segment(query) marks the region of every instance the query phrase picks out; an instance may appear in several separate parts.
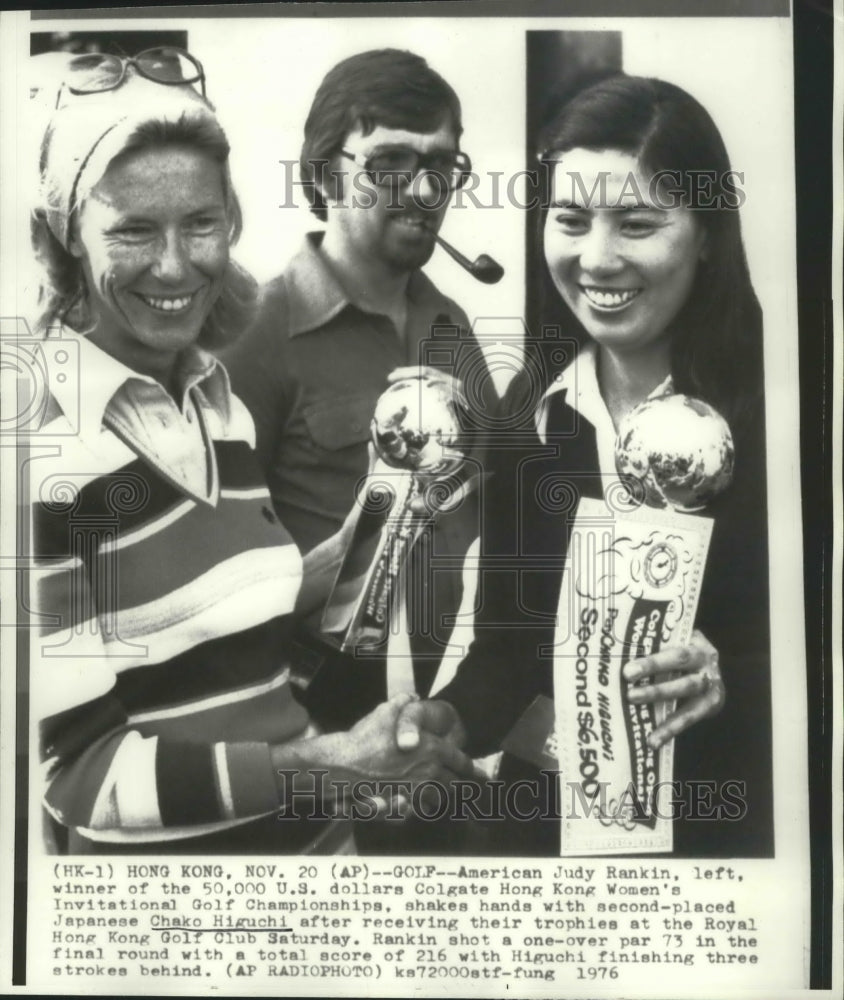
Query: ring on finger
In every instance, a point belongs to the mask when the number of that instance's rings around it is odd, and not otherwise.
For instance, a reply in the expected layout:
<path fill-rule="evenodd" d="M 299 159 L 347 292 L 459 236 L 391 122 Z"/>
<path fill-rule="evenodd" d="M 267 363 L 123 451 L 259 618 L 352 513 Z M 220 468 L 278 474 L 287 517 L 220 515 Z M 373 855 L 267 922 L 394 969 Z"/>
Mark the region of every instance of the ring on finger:
<path fill-rule="evenodd" d="M 716 683 L 718 678 L 714 674 L 713 672 L 706 668 L 704 668 L 699 672 L 703 693 L 708 692 Z"/>

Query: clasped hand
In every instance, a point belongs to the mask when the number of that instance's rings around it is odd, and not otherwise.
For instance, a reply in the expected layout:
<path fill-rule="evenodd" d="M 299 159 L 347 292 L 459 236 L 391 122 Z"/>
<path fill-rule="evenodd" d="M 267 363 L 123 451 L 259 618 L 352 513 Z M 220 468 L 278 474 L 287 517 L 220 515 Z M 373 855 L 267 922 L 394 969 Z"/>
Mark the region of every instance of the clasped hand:
<path fill-rule="evenodd" d="M 422 786 L 423 800 L 440 793 L 432 785 L 439 782 L 447 794 L 450 783 L 456 780 L 485 780 L 472 761 L 459 747 L 463 733 L 453 708 L 442 702 L 419 702 L 415 695 L 404 693 L 395 696 L 372 711 L 348 731 L 319 737 L 312 741 L 312 752 L 317 754 L 315 763 L 327 765 L 334 783 L 365 783 L 374 790 L 368 795 L 383 813 L 391 801 L 394 810 L 406 816 L 414 792 Z"/>

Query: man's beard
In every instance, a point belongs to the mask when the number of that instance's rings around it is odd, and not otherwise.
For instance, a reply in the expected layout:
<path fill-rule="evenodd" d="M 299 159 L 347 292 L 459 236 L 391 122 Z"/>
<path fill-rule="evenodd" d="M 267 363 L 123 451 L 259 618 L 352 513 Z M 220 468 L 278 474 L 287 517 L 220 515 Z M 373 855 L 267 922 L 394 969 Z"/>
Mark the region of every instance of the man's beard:
<path fill-rule="evenodd" d="M 435 248 L 434 230 L 426 228 L 419 236 L 413 239 L 402 239 L 399 228 L 392 223 L 391 238 L 384 241 L 381 246 L 381 257 L 387 265 L 399 272 L 408 272 L 423 267 L 430 259 Z"/>

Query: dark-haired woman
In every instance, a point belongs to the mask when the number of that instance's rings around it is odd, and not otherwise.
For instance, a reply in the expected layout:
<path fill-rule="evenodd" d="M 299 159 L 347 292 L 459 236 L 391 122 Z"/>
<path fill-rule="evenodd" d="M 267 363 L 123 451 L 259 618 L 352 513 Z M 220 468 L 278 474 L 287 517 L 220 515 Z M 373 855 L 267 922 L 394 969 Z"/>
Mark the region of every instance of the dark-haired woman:
<path fill-rule="evenodd" d="M 563 512 L 541 501 L 539 485 L 550 474 L 567 481 L 576 495 L 602 497 L 608 478 L 615 478 L 614 445 L 618 421 L 644 400 L 673 391 L 706 400 L 728 420 L 735 441 L 736 472 L 731 486 L 706 507 L 714 528 L 693 638 L 688 646 L 671 648 L 627 665 L 624 677 L 647 682 L 630 700 L 655 702 L 678 698 L 676 709 L 651 737 L 655 746 L 675 737 L 674 845 L 677 855 L 760 856 L 772 854 L 772 811 L 766 494 L 761 314 L 745 263 L 737 207 L 741 200 L 719 131 L 700 104 L 680 88 L 659 80 L 617 76 L 586 89 L 560 108 L 543 132 L 541 150 L 551 184 L 542 233 L 545 259 L 553 289 L 546 324 L 558 324 L 577 341 L 576 358 L 560 370 L 560 339 L 529 343 L 526 369 L 510 388 L 499 446 L 491 445 L 496 474 L 485 497 L 485 528 L 475 640 L 453 682 L 438 695 L 457 712 L 471 753 L 491 753 L 537 694 L 553 695 L 552 655 L 570 522 Z M 540 850 L 557 851 L 559 834 L 546 831 Z M 512 850 L 528 850 L 524 824 Z M 435 712 L 412 705 L 413 713 Z"/>

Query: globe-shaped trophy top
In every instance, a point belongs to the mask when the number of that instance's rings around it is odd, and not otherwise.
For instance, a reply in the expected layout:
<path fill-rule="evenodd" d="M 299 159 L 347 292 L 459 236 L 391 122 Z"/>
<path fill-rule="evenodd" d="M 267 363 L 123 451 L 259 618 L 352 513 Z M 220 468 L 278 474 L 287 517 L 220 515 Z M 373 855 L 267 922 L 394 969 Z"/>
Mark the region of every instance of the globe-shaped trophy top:
<path fill-rule="evenodd" d="M 371 435 L 377 453 L 390 466 L 425 475 L 444 477 L 456 471 L 464 462 L 464 453 L 461 447 L 461 426 L 459 409 L 466 404 L 452 382 L 425 375 L 401 379 L 390 385 L 379 398 L 371 425 Z"/>
<path fill-rule="evenodd" d="M 734 465 L 734 444 L 728 424 L 715 409 L 703 401 L 679 393 L 647 400 L 632 410 L 620 423 L 616 444 L 616 466 L 621 477 L 633 476 L 642 483 L 647 505 L 687 512 L 700 511 L 731 483 Z"/>

